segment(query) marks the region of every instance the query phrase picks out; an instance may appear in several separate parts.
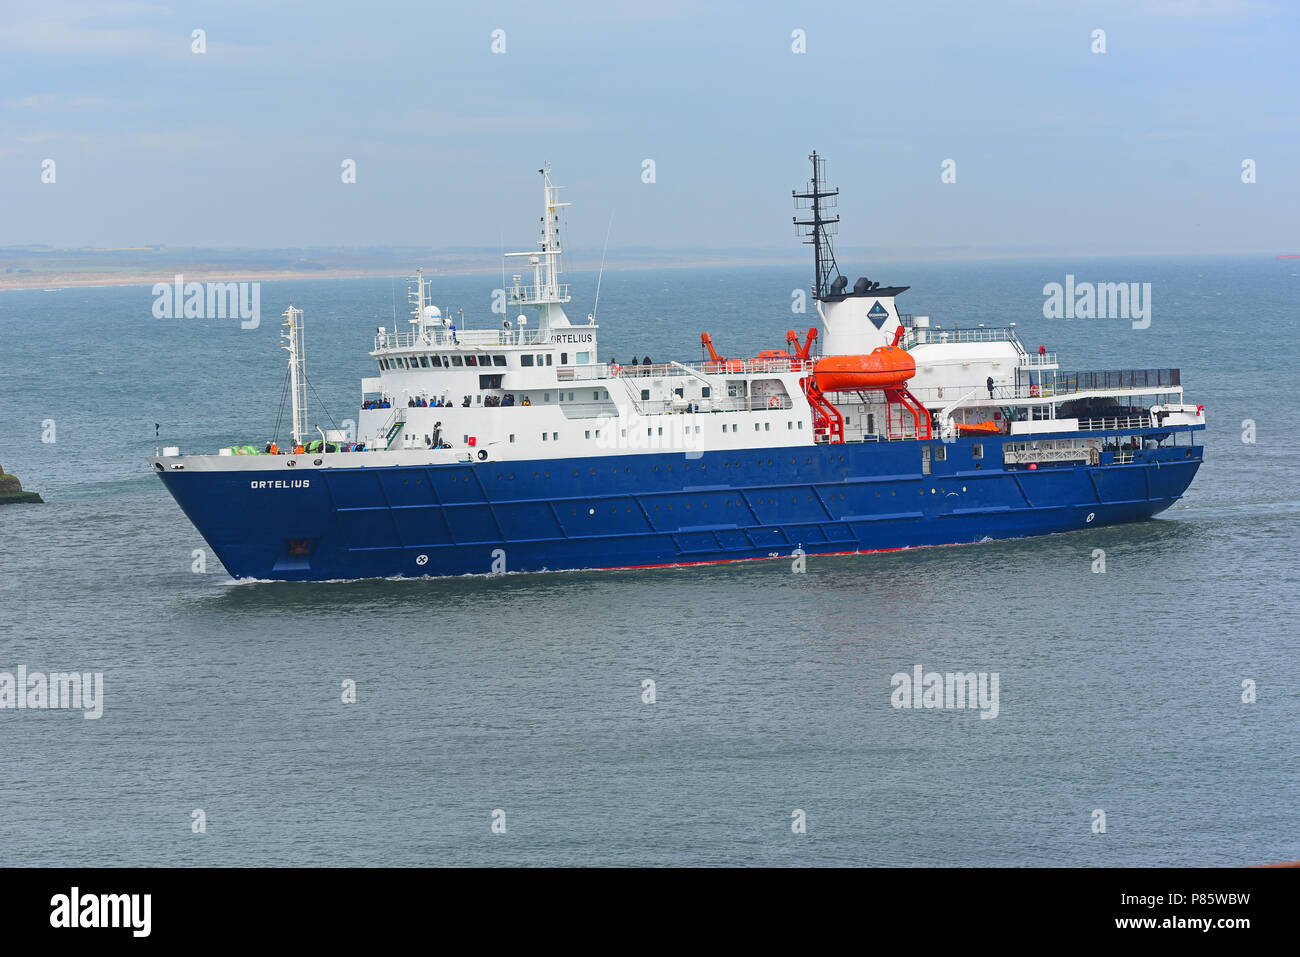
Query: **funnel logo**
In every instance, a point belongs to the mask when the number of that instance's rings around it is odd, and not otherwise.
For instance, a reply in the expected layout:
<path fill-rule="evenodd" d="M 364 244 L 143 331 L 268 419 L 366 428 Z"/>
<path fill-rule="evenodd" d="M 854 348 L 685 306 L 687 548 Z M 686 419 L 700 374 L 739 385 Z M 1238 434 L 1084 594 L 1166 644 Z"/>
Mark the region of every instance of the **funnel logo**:
<path fill-rule="evenodd" d="M 867 315 L 877 329 L 881 329 L 885 321 L 889 316 L 888 312 L 878 301 L 873 304 Z"/>

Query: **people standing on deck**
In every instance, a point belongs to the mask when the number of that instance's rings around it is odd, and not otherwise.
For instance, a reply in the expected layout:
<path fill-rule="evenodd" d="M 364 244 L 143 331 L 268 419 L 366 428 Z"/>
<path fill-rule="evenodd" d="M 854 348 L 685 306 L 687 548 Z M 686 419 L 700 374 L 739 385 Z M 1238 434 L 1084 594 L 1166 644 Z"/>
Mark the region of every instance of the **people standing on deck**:
<path fill-rule="evenodd" d="M 989 376 L 986 381 L 987 387 L 989 394 L 991 400 L 994 396 L 994 382 L 993 377 Z"/>
<path fill-rule="evenodd" d="M 638 366 L 638 360 L 636 356 L 634 354 L 634 357 L 631 363 L 632 367 L 634 367 L 634 368 Z"/>
<path fill-rule="evenodd" d="M 650 357 L 647 355 L 643 357 L 642 364 L 643 366 L 648 367 L 652 364 Z"/>

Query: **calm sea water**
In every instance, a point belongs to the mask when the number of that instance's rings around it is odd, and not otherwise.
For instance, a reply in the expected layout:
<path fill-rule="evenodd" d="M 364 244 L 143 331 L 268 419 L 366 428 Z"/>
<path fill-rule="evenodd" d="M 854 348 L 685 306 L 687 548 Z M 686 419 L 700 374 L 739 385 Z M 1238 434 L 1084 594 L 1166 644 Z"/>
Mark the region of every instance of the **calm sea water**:
<path fill-rule="evenodd" d="M 1289 391 L 1300 372 L 1295 261 L 1211 259 L 881 265 L 871 278 L 913 286 L 902 307 L 946 325 L 1015 321 L 1026 344 L 1058 350 L 1070 369 L 1180 366 L 1189 400 L 1207 405 L 1206 462 L 1185 500 L 1153 522 L 1037 539 L 869 556 L 808 559 L 806 574 L 793 574 L 788 560 L 654 571 L 317 584 L 234 584 L 210 555 L 205 575 L 190 570 L 201 539 L 146 466 L 157 421 L 165 442 L 193 452 L 264 440 L 275 419 L 283 376 L 277 316 L 290 299 L 307 311 L 309 376 L 336 420 L 354 416 L 375 325 L 393 325 L 393 284 L 383 279 L 263 283 L 261 327 L 246 332 L 231 320 L 155 320 L 149 287 L 0 293 L 0 462 L 49 504 L 0 508 L 0 669 L 103 671 L 106 703 L 99 721 L 68 711 L 0 711 L 0 864 L 878 864 L 882 865 L 1229 864 L 1300 858 L 1300 788 L 1296 776 L 1300 673 L 1296 619 L 1300 455 Z M 791 291 L 807 282 L 804 268 L 606 272 L 601 292 L 602 356 L 695 359 L 703 329 L 731 356 L 784 345 L 785 329 L 810 324 L 790 311 Z M 1042 286 L 1070 272 L 1080 280 L 1152 282 L 1153 322 L 1143 331 L 1118 320 L 1044 320 Z M 971 711 L 894 710 L 890 676 L 919 664 L 927 670 L 997 672 L 1000 714 L 990 721 Z M 493 276 L 439 278 L 436 299 L 487 326 Z M 577 273 L 574 318 L 586 316 L 595 278 Z M 505 811 L 506 834 L 491 833 L 493 810 Z M 206 813 L 206 834 L 191 832 L 193 810 Z M 806 812 L 807 834 L 791 831 L 794 810 Z M 1092 573 L 1096 548 L 1106 550 L 1107 573 Z M 1244 680 L 1256 681 L 1258 701 L 1242 703 Z M 656 703 L 642 703 L 643 680 L 655 681 Z M 1093 834 L 1094 810 L 1106 812 L 1106 834 Z M 357 703 L 340 701 L 347 680 L 356 681 Z M 1258 442 L 1241 440 L 1249 418 Z"/>

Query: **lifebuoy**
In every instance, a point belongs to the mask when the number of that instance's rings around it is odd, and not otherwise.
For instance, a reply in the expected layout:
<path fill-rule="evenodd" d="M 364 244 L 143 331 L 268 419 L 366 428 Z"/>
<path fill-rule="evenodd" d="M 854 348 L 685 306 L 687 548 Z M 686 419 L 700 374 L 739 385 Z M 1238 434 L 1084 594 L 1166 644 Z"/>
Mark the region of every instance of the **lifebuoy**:
<path fill-rule="evenodd" d="M 477 453 L 477 458 L 481 461 L 485 461 L 488 457 L 488 452 L 484 449 L 480 449 Z"/>
<path fill-rule="evenodd" d="M 769 400 L 769 408 L 780 408 L 780 402 L 779 397 L 775 396 L 771 396 Z"/>

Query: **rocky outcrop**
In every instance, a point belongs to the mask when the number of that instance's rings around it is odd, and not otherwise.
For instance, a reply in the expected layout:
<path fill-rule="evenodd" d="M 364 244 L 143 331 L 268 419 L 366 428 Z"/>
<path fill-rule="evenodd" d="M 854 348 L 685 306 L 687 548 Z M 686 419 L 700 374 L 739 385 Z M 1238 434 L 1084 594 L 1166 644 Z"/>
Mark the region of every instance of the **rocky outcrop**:
<path fill-rule="evenodd" d="M 42 503 L 43 501 L 40 495 L 34 492 L 24 491 L 18 478 L 4 473 L 3 466 L 0 466 L 0 504 L 27 503 Z"/>

